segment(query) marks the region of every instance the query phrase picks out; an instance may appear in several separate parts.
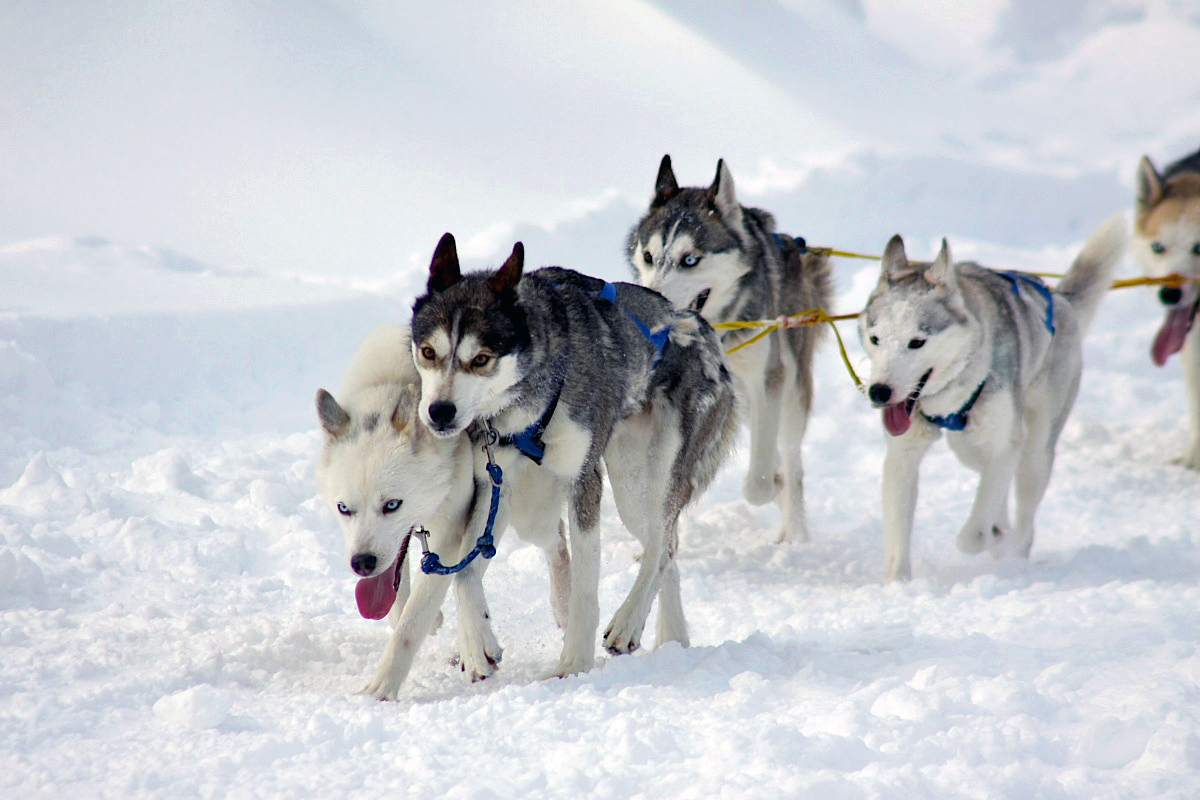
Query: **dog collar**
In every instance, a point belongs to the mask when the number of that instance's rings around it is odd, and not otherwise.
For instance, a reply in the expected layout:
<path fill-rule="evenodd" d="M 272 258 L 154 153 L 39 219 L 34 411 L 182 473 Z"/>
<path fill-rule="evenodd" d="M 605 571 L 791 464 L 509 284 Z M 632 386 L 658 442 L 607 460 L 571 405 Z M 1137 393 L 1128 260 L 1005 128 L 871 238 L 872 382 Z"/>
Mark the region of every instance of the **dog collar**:
<path fill-rule="evenodd" d="M 545 446 L 542 437 L 554 414 L 560 398 L 563 386 L 561 381 L 550 402 L 539 419 L 527 428 L 516 433 L 498 436 L 495 443 L 499 446 L 510 446 L 515 447 L 524 455 L 540 466 L 545 454 Z"/>
<path fill-rule="evenodd" d="M 921 416 L 930 423 L 936 426 L 949 431 L 963 431 L 968 423 L 968 414 L 980 396 L 986 383 L 986 377 L 978 386 L 962 408 L 957 412 L 943 416 L 930 416 L 921 411 Z"/>
<path fill-rule="evenodd" d="M 1041 280 L 1029 274 L 1017 272 L 998 272 L 1000 276 L 1010 281 L 1014 294 L 1020 296 L 1020 284 L 1023 283 L 1031 288 L 1043 297 L 1047 304 L 1046 313 L 1043 323 L 1051 334 L 1055 335 L 1053 292 Z"/>

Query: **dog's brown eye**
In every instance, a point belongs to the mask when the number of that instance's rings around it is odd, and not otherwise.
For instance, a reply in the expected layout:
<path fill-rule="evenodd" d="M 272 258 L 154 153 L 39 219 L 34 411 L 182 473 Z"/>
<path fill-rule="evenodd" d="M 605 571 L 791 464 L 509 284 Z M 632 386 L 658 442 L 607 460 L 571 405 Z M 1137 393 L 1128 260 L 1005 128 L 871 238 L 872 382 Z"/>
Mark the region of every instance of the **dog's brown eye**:
<path fill-rule="evenodd" d="M 648 251 L 643 251 L 643 260 L 645 264 L 649 265 L 653 265 L 653 258 L 652 254 Z"/>
<path fill-rule="evenodd" d="M 436 357 L 436 353 L 431 346 L 425 345 L 420 348 L 420 354 L 422 358 L 429 361 L 433 361 Z"/>
<path fill-rule="evenodd" d="M 871 345 L 878 345 L 879 341 L 878 337 L 873 335 L 868 338 Z"/>
<path fill-rule="evenodd" d="M 1151 243 L 1150 248 L 1154 254 L 1162 254 L 1166 252 L 1166 248 L 1161 242 L 1155 241 Z"/>
<path fill-rule="evenodd" d="M 1194 244 L 1192 250 L 1192 254 L 1195 255 L 1200 256 L 1200 241 L 1199 243 Z"/>
<path fill-rule="evenodd" d="M 475 368 L 481 368 L 486 366 L 491 360 L 491 356 L 484 353 L 479 353 L 471 360 L 471 366 Z"/>
<path fill-rule="evenodd" d="M 908 344 L 908 349 L 919 349 L 925 345 L 926 341 L 927 340 L 915 338 L 910 340 Z"/>

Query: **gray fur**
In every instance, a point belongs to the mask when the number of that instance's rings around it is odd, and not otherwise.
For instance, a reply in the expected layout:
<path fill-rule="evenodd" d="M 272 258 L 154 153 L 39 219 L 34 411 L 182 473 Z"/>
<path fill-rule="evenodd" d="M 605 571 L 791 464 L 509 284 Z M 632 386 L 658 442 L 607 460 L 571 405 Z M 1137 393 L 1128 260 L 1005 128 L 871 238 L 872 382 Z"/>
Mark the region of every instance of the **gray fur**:
<path fill-rule="evenodd" d="M 953 263 L 946 243 L 932 265 L 908 261 L 898 236 L 886 249 L 879 280 L 860 319 L 860 336 L 872 362 L 869 396 L 881 409 L 889 438 L 883 478 L 885 581 L 910 578 L 909 550 L 920 460 L 943 431 L 935 421 L 966 417 L 965 428 L 947 428 L 948 444 L 963 463 L 981 474 L 975 502 L 958 538 L 959 549 L 972 554 L 998 545 L 1027 558 L 1034 539 L 1034 516 L 1049 481 L 1056 444 L 1077 395 L 1082 367 L 1082 341 L 1124 251 L 1125 223 L 1118 215 L 1098 227 L 1052 295 L 1052 333 L 1047 323 L 1048 302 L 1029 275 L 1004 274 L 969 263 Z M 1010 524 L 1006 497 L 1015 484 L 1016 523 Z M 949 326 L 929 325 L 930 319 L 951 320 Z"/>
<path fill-rule="evenodd" d="M 801 249 L 791 235 L 775 236 L 775 219 L 767 211 L 738 204 L 731 174 L 722 160 L 710 187 L 679 188 L 668 156 L 663 156 L 649 209 L 632 229 L 626 243 L 627 256 L 640 283 L 663 293 L 678 308 L 692 307 L 701 291 L 709 290 L 701 312 L 710 324 L 775 318 L 818 308 L 828 310 L 833 293 L 828 255 Z M 813 396 L 812 363 L 815 347 L 824 335 L 824 326 L 811 326 L 775 333 L 730 360 L 730 368 L 738 380 L 751 430 L 751 465 L 743 489 L 747 500 L 759 505 L 777 497 L 785 511 L 780 539 L 808 540 L 799 450 Z M 722 346 L 728 350 L 757 334 L 757 330 L 722 332 Z M 685 255 L 700 255 L 702 265 L 692 269 L 685 261 Z M 669 244 L 689 241 L 688 253 L 674 252 Z M 705 260 L 728 266 L 704 272 Z M 776 440 L 783 450 L 782 462 Z"/>
<path fill-rule="evenodd" d="M 708 486 L 731 448 L 736 427 L 736 406 L 732 378 L 724 364 L 717 336 L 698 314 L 676 310 L 658 294 L 632 284 L 616 284 L 616 303 L 599 298 L 604 282 L 558 266 L 521 274 L 522 251 L 519 244 L 501 271 L 468 274 L 447 284 L 444 260 L 432 274 L 428 293 L 417 300 L 412 324 L 414 347 L 423 377 L 422 418 L 437 433 L 460 430 L 476 420 L 487 420 L 502 436 L 518 433 L 538 419 L 558 392 L 558 404 L 545 433 L 546 457 L 540 468 L 512 448 L 501 448 L 498 458 L 507 477 L 558 481 L 567 497 L 572 551 L 571 598 L 564 651 L 554 675 L 565 675 L 591 668 L 598 571 L 592 557 L 597 545 L 603 470 L 607 469 L 622 518 L 647 548 L 637 583 L 605 634 L 605 646 L 614 653 L 637 648 L 650 601 L 661 587 L 673 596 L 660 596 L 661 608 L 677 608 L 678 579 L 673 561 L 679 512 Z M 459 357 L 474 341 L 495 359 L 495 375 L 513 375 L 512 385 L 489 387 L 489 377 L 468 377 Z M 635 318 L 654 333 L 670 327 L 670 341 L 655 367 L 656 350 L 639 329 Z M 664 624 L 660 611 L 660 633 L 687 643 L 681 618 Z M 423 360 L 423 347 L 441 348 L 447 343 L 454 359 Z M 487 387 L 467 396 L 455 388 L 467 379 Z M 450 403 L 454 416 L 434 418 L 433 407 Z"/>

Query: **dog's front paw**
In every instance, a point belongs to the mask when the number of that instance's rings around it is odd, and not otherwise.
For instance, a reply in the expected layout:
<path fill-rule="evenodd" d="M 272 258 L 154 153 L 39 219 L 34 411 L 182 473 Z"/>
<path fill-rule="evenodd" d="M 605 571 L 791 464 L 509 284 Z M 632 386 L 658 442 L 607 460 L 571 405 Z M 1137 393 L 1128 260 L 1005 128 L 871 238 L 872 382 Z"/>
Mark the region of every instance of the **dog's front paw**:
<path fill-rule="evenodd" d="M 494 651 L 486 649 L 477 652 L 466 658 L 456 655 L 451 658 L 449 663 L 452 667 L 456 667 L 472 682 L 481 681 L 493 675 L 502 659 L 502 650 L 497 644 Z"/>
<path fill-rule="evenodd" d="M 620 655 L 632 653 L 639 648 L 644 626 L 644 619 L 641 625 L 632 620 L 630 614 L 624 614 L 619 611 L 604 633 L 603 644 L 606 651 L 614 655 Z"/>
<path fill-rule="evenodd" d="M 960 532 L 957 538 L 958 549 L 965 554 L 978 554 L 995 546 L 1003 540 L 1005 535 L 1003 530 L 998 525 L 993 525 L 989 528 L 985 529 L 973 524 L 968 523 Z"/>
<path fill-rule="evenodd" d="M 758 472 L 751 470 L 743 480 L 742 493 L 745 500 L 752 505 L 758 506 L 765 505 L 773 501 L 778 494 L 782 484 L 780 477 L 773 472 Z"/>
<path fill-rule="evenodd" d="M 390 667 L 381 664 L 372 679 L 360 690 L 360 694 L 371 696 L 383 701 L 393 701 L 397 699 L 402 680 L 394 678 L 394 671 Z"/>
<path fill-rule="evenodd" d="M 911 565 L 909 560 L 906 555 L 904 558 L 889 558 L 885 560 L 884 583 L 887 584 L 897 582 L 908 582 L 911 578 Z"/>
<path fill-rule="evenodd" d="M 544 675 L 543 679 L 563 678 L 588 672 L 593 668 L 595 660 L 594 655 L 589 653 L 570 653 L 564 652 L 560 657 L 558 664 L 549 672 Z"/>

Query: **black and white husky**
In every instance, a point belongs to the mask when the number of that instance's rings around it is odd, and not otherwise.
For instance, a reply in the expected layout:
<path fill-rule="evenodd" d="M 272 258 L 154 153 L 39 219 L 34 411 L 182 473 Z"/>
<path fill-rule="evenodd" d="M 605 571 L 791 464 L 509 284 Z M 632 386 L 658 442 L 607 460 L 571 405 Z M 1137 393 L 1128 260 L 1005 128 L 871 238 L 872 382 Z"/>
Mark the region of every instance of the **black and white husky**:
<path fill-rule="evenodd" d="M 859 333 L 872 365 L 868 396 L 881 410 L 889 441 L 883 470 L 883 514 L 885 581 L 906 580 L 911 576 L 909 549 L 917 496 L 919 462 L 945 429 L 949 445 L 962 463 L 981 474 L 973 508 L 957 539 L 959 550 L 973 554 L 1001 544 L 1009 551 L 1028 557 L 1033 542 L 1035 513 L 1049 481 L 1057 440 L 1073 405 L 1080 382 L 1083 338 L 1123 253 L 1128 224 L 1118 215 L 1099 226 L 1054 291 L 1028 273 L 994 271 L 969 263 L 953 263 L 946 240 L 933 264 L 909 262 L 900 236 L 893 237 L 883 254 L 881 277 L 859 319 Z M 1008 495 L 1015 478 L 1015 526 L 1009 522 Z"/>
<path fill-rule="evenodd" d="M 707 188 L 679 188 L 668 156 L 663 156 L 649 209 L 628 235 L 627 252 L 638 282 L 663 294 L 679 308 L 697 308 L 710 324 L 775 318 L 818 308 L 827 309 L 832 295 L 828 256 L 807 250 L 802 241 L 775 233 L 774 217 L 764 211 L 739 205 L 729 167 L 719 160 L 713 184 Z M 777 499 L 783 513 L 780 540 L 809 540 L 804 502 L 801 448 L 812 400 L 813 386 L 811 368 L 814 348 L 822 332 L 820 327 L 791 328 L 727 356 L 747 410 L 750 439 L 749 468 L 742 487 L 745 500 L 759 506 Z M 752 331 L 729 331 L 722 335 L 723 346 L 729 350 L 757 333 Z"/>
<path fill-rule="evenodd" d="M 535 513 L 525 495 L 534 486 L 548 515 L 557 516 L 560 500 L 566 500 L 570 547 L 570 584 L 564 647 L 553 675 L 563 676 L 592 669 L 599 618 L 599 524 L 603 468 L 607 471 L 620 519 L 645 548 L 633 588 L 604 633 L 604 648 L 615 654 L 636 650 L 654 597 L 659 597 L 656 643 L 688 641 L 675 556 L 679 512 L 706 488 L 729 451 L 736 427 L 735 394 L 716 335 L 698 314 L 676 310 L 658 294 L 631 284 L 612 284 L 554 266 L 524 274 L 521 243 L 498 271 L 461 274 L 453 237 L 445 235 L 433 254 L 426 294 L 416 300 L 412 322 L 413 356 L 421 377 L 420 419 L 438 437 L 457 437 L 471 426 L 478 436 L 498 436 L 495 458 L 504 473 L 498 527 L 518 504 Z"/>
<path fill-rule="evenodd" d="M 1200 345 L 1193 330 L 1200 307 L 1200 151 L 1170 165 L 1160 174 L 1148 157 L 1143 157 L 1139 167 L 1133 248 L 1134 258 L 1148 276 L 1160 277 L 1176 273 L 1188 280 L 1182 286 L 1162 288 L 1158 294 L 1166 313 L 1163 325 L 1152 343 L 1151 354 L 1156 364 L 1163 366 L 1171 355 L 1180 351 L 1186 385 L 1189 426 L 1188 443 L 1179 464 L 1200 471 Z"/>

